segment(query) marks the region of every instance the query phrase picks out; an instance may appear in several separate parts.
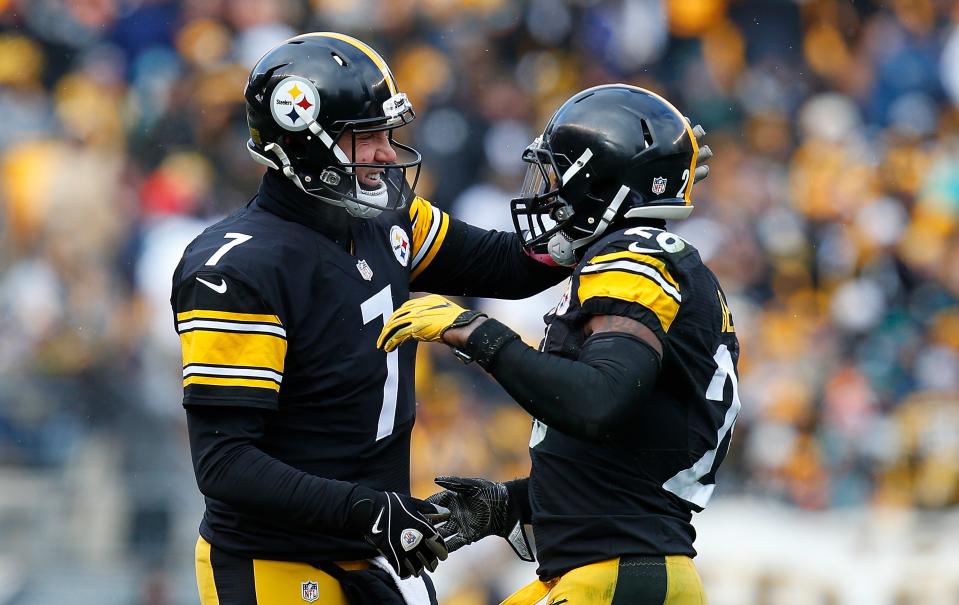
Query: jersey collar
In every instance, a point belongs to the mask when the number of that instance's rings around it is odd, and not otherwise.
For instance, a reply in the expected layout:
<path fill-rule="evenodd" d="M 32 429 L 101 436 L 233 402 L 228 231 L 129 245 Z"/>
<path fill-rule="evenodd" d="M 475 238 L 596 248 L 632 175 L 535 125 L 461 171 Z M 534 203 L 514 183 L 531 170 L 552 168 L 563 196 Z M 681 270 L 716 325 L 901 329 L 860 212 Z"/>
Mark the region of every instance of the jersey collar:
<path fill-rule="evenodd" d="M 359 219 L 354 219 L 342 208 L 328 204 L 304 194 L 292 183 L 274 170 L 267 170 L 261 182 L 256 201 L 259 207 L 286 220 L 296 222 L 315 230 L 345 249 L 349 251 L 351 243 L 351 225 Z"/>

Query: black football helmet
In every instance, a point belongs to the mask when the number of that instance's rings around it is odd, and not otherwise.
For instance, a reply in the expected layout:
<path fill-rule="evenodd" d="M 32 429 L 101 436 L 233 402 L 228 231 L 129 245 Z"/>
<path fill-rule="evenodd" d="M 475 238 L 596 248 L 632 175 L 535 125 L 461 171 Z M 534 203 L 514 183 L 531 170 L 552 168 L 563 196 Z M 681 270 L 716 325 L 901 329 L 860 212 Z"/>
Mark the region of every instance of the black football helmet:
<path fill-rule="evenodd" d="M 529 164 L 521 196 L 511 201 L 511 208 L 514 225 L 529 253 L 548 254 L 559 264 L 575 265 L 577 251 L 598 238 L 612 225 L 631 218 L 685 219 L 693 209 L 690 197 L 693 182 L 708 169 L 696 170 L 700 150 L 693 129 L 681 113 L 665 99 L 649 90 L 622 84 L 592 87 L 571 97 L 553 115 L 542 134 L 524 151 L 523 160 Z"/>
<path fill-rule="evenodd" d="M 244 93 L 250 137 L 247 148 L 255 161 L 280 171 L 306 193 L 332 204 L 345 207 L 352 216 L 370 218 L 385 210 L 402 208 L 412 199 L 420 168 L 421 156 L 416 150 L 393 140 L 393 130 L 409 124 L 416 116 L 406 95 L 399 91 L 390 69 L 377 52 L 359 40 L 339 33 L 320 32 L 295 36 L 267 52 L 252 70 Z M 389 140 L 398 156 L 395 164 L 355 163 L 356 134 L 385 130 L 389 132 Z M 372 190 L 363 186 L 357 176 L 357 168 L 383 168 L 379 187 Z M 348 156 L 336 143 L 345 132 L 350 132 L 352 154 Z"/>

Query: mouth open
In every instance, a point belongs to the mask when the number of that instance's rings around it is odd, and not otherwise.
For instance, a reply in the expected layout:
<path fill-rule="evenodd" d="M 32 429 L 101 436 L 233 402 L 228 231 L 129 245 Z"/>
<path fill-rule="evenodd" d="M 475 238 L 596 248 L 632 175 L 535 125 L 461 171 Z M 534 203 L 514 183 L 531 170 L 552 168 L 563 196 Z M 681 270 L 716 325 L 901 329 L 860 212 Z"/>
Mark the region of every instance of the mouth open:
<path fill-rule="evenodd" d="M 380 170 L 374 170 L 364 174 L 358 175 L 357 181 L 361 188 L 370 191 L 374 191 L 380 189 L 383 184 L 383 177 L 384 171 Z"/>

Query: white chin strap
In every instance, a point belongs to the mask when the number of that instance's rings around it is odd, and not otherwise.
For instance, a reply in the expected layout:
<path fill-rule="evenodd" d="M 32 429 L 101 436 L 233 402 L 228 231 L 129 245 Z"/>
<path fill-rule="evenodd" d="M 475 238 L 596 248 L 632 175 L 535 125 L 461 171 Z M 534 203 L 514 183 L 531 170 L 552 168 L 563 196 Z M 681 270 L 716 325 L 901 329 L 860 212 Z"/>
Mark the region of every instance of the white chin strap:
<path fill-rule="evenodd" d="M 388 201 L 388 193 L 386 184 L 382 181 L 376 190 L 369 191 L 364 189 L 357 183 L 355 190 L 355 197 L 360 200 L 369 204 L 374 204 L 380 206 L 385 206 Z M 350 215 L 357 218 L 367 219 L 376 217 L 383 211 L 379 208 L 363 204 L 350 200 L 343 200 L 343 206 Z"/>
<path fill-rule="evenodd" d="M 615 217 L 621 204 L 630 191 L 629 187 L 623 185 L 607 207 L 596 228 L 591 235 L 573 241 L 561 231 L 554 234 L 548 242 L 548 251 L 551 258 L 558 264 L 565 266 L 572 266 L 576 264 L 575 254 L 578 249 L 598 239 L 606 230 Z"/>

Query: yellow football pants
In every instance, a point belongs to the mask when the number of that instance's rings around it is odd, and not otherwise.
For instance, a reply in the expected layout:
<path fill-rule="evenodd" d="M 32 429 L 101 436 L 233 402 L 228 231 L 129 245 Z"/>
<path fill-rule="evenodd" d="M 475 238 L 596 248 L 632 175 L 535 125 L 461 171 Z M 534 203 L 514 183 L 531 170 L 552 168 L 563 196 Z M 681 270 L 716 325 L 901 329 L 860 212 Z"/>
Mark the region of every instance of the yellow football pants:
<path fill-rule="evenodd" d="M 201 605 L 301 605 L 305 603 L 316 602 L 326 605 L 348 605 L 338 581 L 331 576 L 306 563 L 251 559 L 233 556 L 211 547 L 209 543 L 201 537 L 196 544 L 195 557 L 198 588 Z M 369 564 L 364 561 L 337 564 L 345 570 L 367 569 Z"/>
<path fill-rule="evenodd" d="M 534 605 L 546 597 L 545 605 L 707 605 L 700 578 L 692 560 L 686 556 L 635 556 L 616 558 L 576 568 L 559 577 L 545 582 L 538 580 L 522 588 L 506 599 L 501 605 Z"/>

